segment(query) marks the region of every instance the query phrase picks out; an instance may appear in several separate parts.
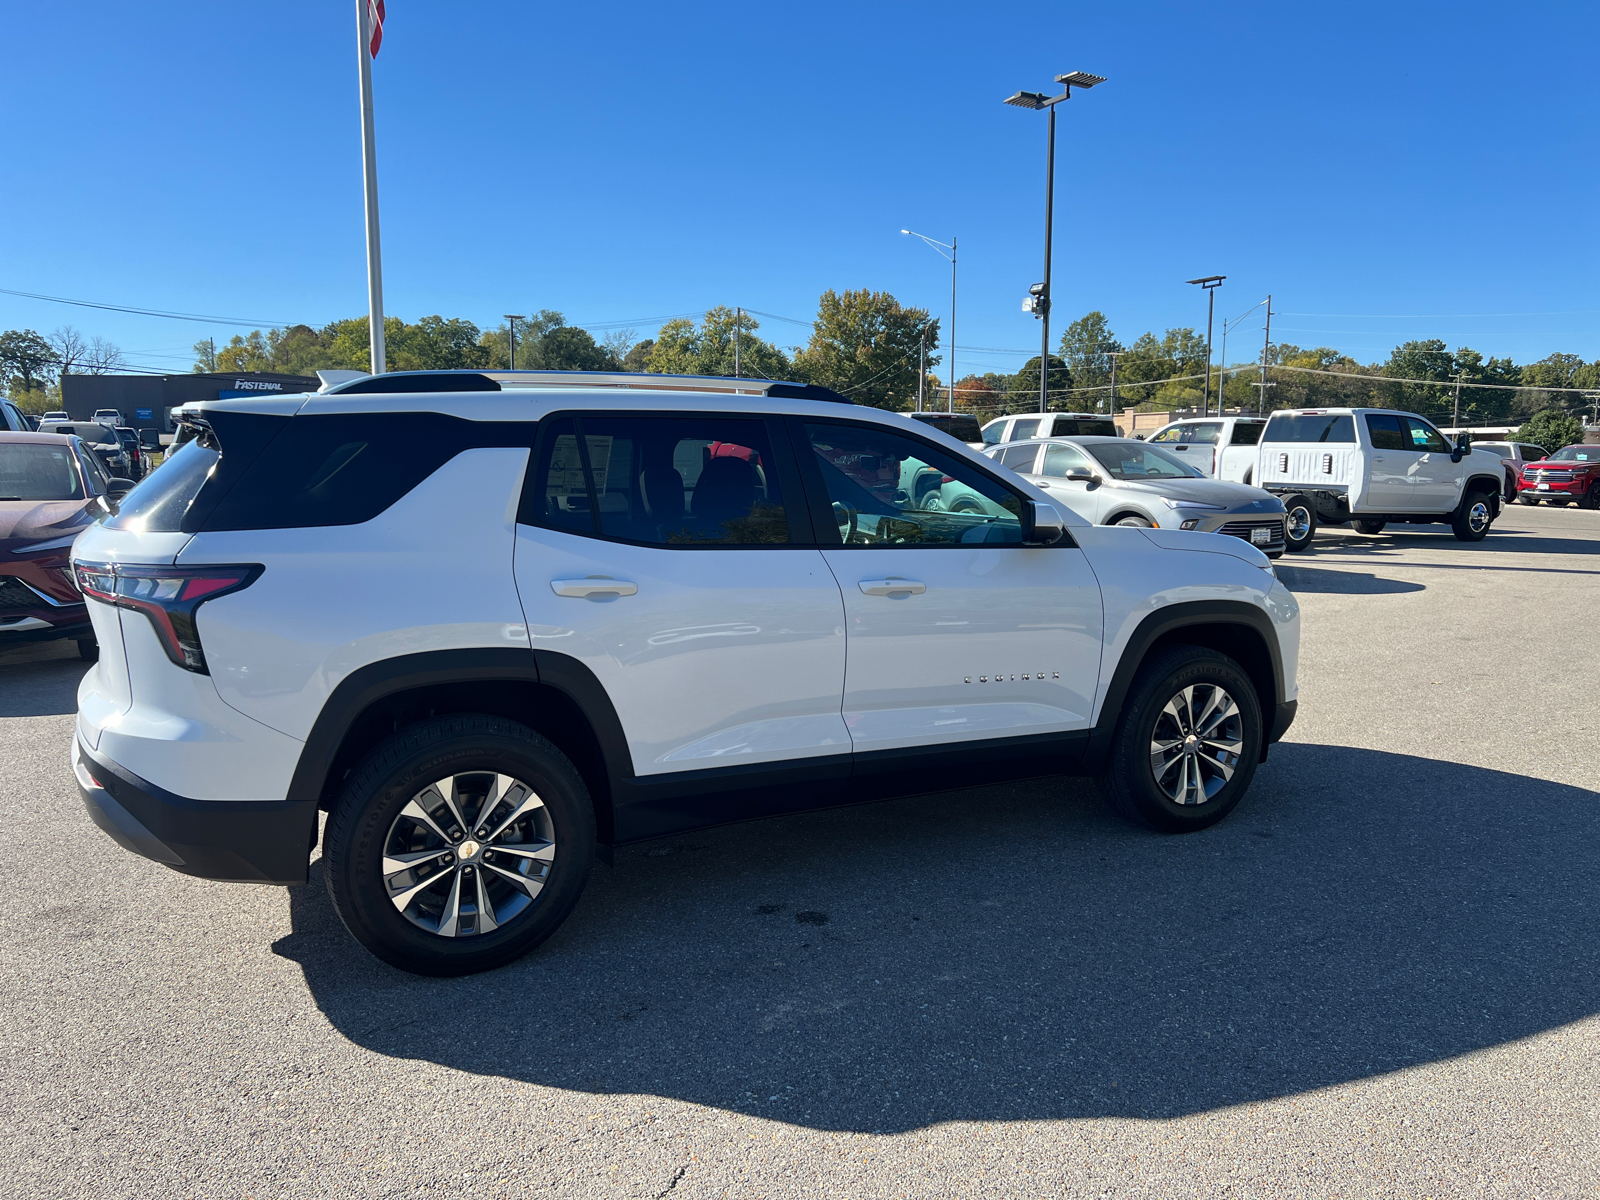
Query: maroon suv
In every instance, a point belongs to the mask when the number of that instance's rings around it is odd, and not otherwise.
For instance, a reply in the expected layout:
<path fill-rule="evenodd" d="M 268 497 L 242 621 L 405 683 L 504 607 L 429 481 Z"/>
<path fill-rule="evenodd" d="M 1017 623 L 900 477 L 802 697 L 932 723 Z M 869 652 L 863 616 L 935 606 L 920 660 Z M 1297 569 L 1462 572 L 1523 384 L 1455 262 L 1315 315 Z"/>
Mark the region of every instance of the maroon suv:
<path fill-rule="evenodd" d="M 1600 508 L 1600 445 L 1577 444 L 1567 446 L 1544 459 L 1525 464 L 1518 482 L 1518 498 L 1521 503 L 1535 505 L 1543 501 L 1565 505 L 1575 502 L 1586 508 Z"/>
<path fill-rule="evenodd" d="M 73 539 L 111 506 L 126 481 L 109 481 L 93 454 L 76 436 L 0 431 L 0 648 L 28 640 L 77 639 L 81 656 L 93 660 L 98 651 L 83 599 L 72 578 L 68 561 Z"/>

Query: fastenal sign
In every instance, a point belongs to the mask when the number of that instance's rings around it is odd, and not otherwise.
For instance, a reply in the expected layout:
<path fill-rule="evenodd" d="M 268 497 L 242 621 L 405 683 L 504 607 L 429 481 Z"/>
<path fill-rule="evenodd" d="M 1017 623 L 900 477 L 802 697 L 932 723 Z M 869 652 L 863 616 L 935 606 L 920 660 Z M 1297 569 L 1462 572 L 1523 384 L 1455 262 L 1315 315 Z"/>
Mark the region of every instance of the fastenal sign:
<path fill-rule="evenodd" d="M 249 380 L 234 380 L 234 391 L 270 391 L 283 390 L 284 384 L 277 382 L 273 382 Z"/>

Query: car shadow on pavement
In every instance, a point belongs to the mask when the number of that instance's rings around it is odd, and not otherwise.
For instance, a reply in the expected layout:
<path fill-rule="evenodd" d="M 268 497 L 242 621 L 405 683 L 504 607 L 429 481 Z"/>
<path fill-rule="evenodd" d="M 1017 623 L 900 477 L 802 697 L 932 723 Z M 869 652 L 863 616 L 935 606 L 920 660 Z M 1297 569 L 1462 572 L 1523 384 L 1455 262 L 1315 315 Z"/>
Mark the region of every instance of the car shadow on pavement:
<path fill-rule="evenodd" d="M 1364 595 L 1411 593 L 1425 590 L 1424 584 L 1376 577 L 1372 575 L 1354 572 L 1277 564 L 1275 571 L 1277 577 L 1291 592 Z"/>
<path fill-rule="evenodd" d="M 0 652 L 0 718 L 75 714 L 77 710 L 77 692 L 80 681 L 90 666 L 79 657 L 75 641 L 63 641 L 28 645 Z"/>
<path fill-rule="evenodd" d="M 1588 1016 L 1600 1009 L 1600 879 L 1591 862 L 1600 831 L 1598 796 L 1580 788 L 1469 766 L 1334 745 L 1281 744 L 1229 821 L 1206 833 L 1171 838 L 1128 828 L 1103 816 L 1088 781 L 1058 780 L 963 791 L 736 826 L 618 852 L 615 870 L 598 869 L 575 915 L 542 949 L 499 972 L 448 981 L 408 976 L 367 957 L 340 927 L 314 864 L 312 886 L 291 891 L 292 932 L 273 948 L 301 965 L 314 1000 L 339 1032 L 374 1053 L 592 1094 L 647 1093 L 828 1130 L 899 1131 L 939 1122 L 1101 1116 L 1164 1118 L 1320 1088 L 1489 1048 Z"/>

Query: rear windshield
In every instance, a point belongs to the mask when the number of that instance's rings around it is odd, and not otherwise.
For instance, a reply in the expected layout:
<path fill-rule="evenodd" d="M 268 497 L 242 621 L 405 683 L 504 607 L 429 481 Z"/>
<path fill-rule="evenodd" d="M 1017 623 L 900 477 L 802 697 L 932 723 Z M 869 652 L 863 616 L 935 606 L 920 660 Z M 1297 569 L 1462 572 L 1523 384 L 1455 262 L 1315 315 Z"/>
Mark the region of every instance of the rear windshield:
<path fill-rule="evenodd" d="M 1088 436 L 1103 436 L 1116 437 L 1120 435 L 1113 421 L 1106 419 L 1083 419 L 1065 418 L 1057 416 L 1052 427 L 1054 436 L 1063 437 Z"/>
<path fill-rule="evenodd" d="M 220 458 L 219 453 L 197 440 L 190 440 L 121 500 L 116 515 L 105 524 L 111 528 L 142 532 L 181 532 L 183 517 Z"/>
<path fill-rule="evenodd" d="M 1278 413 L 1271 417 L 1262 441 L 1269 443 L 1351 443 L 1355 441 L 1353 420 L 1349 415 Z"/>
<path fill-rule="evenodd" d="M 99 444 L 118 443 L 118 437 L 112 429 L 102 425 L 91 423 L 57 423 L 41 429 L 42 432 L 70 435 L 76 435 L 86 442 Z"/>
<path fill-rule="evenodd" d="M 982 431 L 975 417 L 964 415 L 913 413 L 913 418 L 940 430 L 962 442 L 978 442 L 984 440 Z"/>
<path fill-rule="evenodd" d="M 71 447 L 67 444 L 30 444 L 0 443 L 0 501 L 80 500 L 85 498 L 82 481 L 74 464 Z"/>

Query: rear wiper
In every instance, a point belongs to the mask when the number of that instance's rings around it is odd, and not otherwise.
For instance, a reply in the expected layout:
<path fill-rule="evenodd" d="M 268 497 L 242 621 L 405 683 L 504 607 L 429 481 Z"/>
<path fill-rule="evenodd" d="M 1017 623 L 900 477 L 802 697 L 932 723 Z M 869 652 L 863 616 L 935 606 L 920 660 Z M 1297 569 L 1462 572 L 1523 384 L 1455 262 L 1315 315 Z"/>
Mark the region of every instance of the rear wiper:
<path fill-rule="evenodd" d="M 0 501 L 19 501 L 23 498 L 19 496 L 0 496 Z"/>

